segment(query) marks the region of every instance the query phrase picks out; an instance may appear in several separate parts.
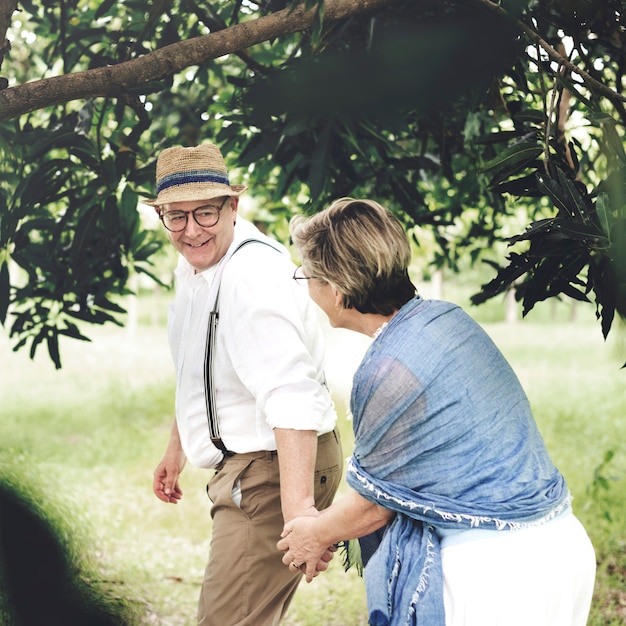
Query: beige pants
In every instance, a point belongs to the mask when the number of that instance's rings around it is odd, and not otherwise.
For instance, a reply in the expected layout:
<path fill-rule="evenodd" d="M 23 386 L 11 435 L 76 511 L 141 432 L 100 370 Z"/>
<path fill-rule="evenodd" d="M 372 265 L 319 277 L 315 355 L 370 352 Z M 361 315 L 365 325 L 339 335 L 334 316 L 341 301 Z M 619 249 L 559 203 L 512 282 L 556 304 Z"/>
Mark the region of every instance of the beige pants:
<path fill-rule="evenodd" d="M 208 493 L 213 503 L 211 510 L 213 525 L 209 559 L 206 569 L 198 609 L 198 625 L 203 626 L 276 626 L 284 615 L 302 578 L 301 572 L 294 573 L 282 564 L 282 553 L 275 547 L 283 528 L 280 495 L 278 458 L 275 452 L 262 452 L 237 454 L 227 459 L 209 482 Z M 318 447 L 315 478 L 315 498 L 317 509 L 323 509 L 330 505 L 341 480 L 343 460 L 338 432 L 331 432 L 318 438 Z"/>

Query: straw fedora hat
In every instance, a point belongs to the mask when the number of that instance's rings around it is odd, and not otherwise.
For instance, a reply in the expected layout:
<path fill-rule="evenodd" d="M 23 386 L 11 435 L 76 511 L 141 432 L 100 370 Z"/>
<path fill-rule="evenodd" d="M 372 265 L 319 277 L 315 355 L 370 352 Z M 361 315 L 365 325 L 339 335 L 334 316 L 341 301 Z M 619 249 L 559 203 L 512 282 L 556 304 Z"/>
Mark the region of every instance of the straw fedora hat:
<path fill-rule="evenodd" d="M 178 146 L 165 149 L 160 154 L 157 160 L 156 171 L 157 197 L 144 202 L 149 205 L 157 206 L 173 202 L 207 200 L 218 197 L 239 195 L 248 188 L 243 185 L 230 185 L 228 174 L 223 157 L 218 147 L 211 143 L 205 143 L 195 147 L 182 147 Z"/>

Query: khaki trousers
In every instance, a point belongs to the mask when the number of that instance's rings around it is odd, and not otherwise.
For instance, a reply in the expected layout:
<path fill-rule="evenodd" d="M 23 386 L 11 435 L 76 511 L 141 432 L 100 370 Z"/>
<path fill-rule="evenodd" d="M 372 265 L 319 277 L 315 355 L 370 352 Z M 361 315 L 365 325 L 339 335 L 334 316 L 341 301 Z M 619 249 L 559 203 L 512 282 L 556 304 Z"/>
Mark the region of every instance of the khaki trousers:
<path fill-rule="evenodd" d="M 198 608 L 198 625 L 203 626 L 274 626 L 279 624 L 287 609 L 303 576 L 299 571 L 295 573 L 281 563 L 282 553 L 276 548 L 284 524 L 281 509 L 278 460 L 276 452 L 261 451 L 253 453 L 237 454 L 225 460 L 208 484 L 208 494 L 212 502 L 211 513 L 213 521 L 209 560 L 205 572 Z M 331 504 L 342 477 L 343 457 L 338 431 L 319 436 L 315 476 L 315 499 L 317 508 L 321 510 Z"/>

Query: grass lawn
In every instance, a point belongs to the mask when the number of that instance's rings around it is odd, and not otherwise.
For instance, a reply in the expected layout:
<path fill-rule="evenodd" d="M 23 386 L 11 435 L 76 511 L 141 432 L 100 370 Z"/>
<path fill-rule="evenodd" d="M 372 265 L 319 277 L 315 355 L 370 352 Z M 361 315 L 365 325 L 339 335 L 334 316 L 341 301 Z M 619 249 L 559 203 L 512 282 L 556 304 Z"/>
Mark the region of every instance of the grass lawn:
<path fill-rule="evenodd" d="M 35 490 L 40 505 L 61 523 L 61 533 L 79 552 L 84 574 L 93 584 L 127 603 L 130 624 L 185 626 L 195 624 L 195 608 L 207 554 L 210 529 L 209 505 L 204 488 L 210 473 L 188 466 L 183 476 L 184 501 L 175 506 L 162 503 L 151 492 L 152 472 L 164 449 L 172 420 L 173 374 L 164 326 L 145 318 L 134 329 L 102 328 L 89 330 L 93 343 L 66 341 L 61 348 L 63 370 L 56 371 L 42 348 L 33 362 L 25 352 L 13 353 L 5 336 L 0 336 L 0 469 L 5 477 Z M 624 433 L 626 422 L 626 370 L 619 370 L 626 359 L 625 343 L 617 336 L 605 344 L 595 320 L 542 322 L 530 320 L 516 324 L 490 323 L 485 326 L 512 364 L 527 391 L 551 454 L 564 474 L 575 497 L 574 508 L 590 535 L 598 553 L 598 580 L 590 626 L 626 624 L 626 451 Z M 363 584 L 354 571 L 344 573 L 337 558 L 329 571 L 309 585 L 302 585 L 286 621 L 287 626 L 357 626 L 367 623 Z M 337 407 L 344 408 L 346 389 L 345 371 L 356 363 L 361 345 L 335 336 L 329 348 L 330 370 L 343 373 L 343 380 L 336 379 Z M 347 455 L 351 444 L 351 425 L 343 414 L 340 423 Z"/>

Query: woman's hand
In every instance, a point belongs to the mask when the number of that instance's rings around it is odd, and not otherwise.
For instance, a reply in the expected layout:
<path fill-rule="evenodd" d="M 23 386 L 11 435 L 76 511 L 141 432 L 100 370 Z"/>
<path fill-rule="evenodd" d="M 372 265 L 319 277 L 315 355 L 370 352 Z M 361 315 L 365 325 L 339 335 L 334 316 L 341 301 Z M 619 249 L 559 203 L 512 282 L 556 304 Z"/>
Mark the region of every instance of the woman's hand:
<path fill-rule="evenodd" d="M 332 545 L 344 540 L 362 537 L 383 527 L 394 517 L 394 512 L 364 498 L 352 490 L 316 516 L 306 517 L 297 517 L 286 523 L 277 546 L 284 554 L 282 561 L 293 570 L 300 569 L 306 574 L 307 582 L 326 569 L 336 548 Z"/>
<path fill-rule="evenodd" d="M 300 569 L 305 574 L 307 582 L 311 582 L 319 573 L 326 570 L 336 551 L 336 547 L 326 545 L 316 537 L 316 523 L 317 517 L 297 517 L 286 524 L 281 535 L 281 539 L 277 545 L 278 549 L 284 552 L 282 562 L 292 570 Z"/>

